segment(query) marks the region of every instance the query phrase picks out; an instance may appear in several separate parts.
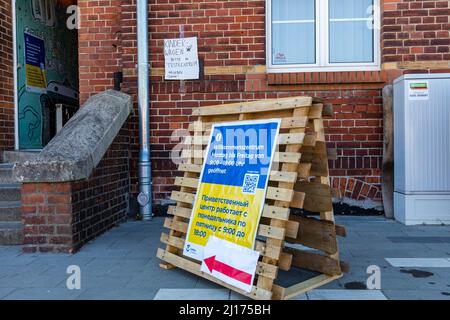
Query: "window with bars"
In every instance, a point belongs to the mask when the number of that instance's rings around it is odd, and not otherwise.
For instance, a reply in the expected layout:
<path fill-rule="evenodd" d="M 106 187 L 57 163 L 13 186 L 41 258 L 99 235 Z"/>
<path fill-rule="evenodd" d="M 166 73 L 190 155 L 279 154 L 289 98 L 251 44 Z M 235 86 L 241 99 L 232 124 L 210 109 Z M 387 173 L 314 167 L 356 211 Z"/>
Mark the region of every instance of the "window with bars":
<path fill-rule="evenodd" d="M 379 0 L 267 0 L 267 58 L 269 71 L 324 71 L 379 70 Z"/>

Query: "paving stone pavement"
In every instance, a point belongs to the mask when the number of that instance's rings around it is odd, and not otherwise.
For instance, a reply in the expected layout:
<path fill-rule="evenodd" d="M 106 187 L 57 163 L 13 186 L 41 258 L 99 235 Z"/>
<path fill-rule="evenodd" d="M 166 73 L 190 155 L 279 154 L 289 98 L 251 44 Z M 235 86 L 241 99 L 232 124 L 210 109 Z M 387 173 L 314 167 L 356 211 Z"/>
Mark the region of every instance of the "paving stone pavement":
<path fill-rule="evenodd" d="M 151 222 L 127 222 L 114 229 L 88 244 L 76 255 L 58 254 L 22 254 L 20 246 L 0 247 L 0 299 L 13 300 L 38 300 L 42 299 L 63 300 L 130 300 L 175 299 L 226 299 L 237 300 L 246 298 L 222 288 L 215 284 L 178 269 L 166 271 L 159 268 L 159 260 L 155 257 L 157 249 L 160 245 L 159 238 L 162 230 L 163 218 L 156 218 Z M 337 216 L 337 222 L 346 226 L 349 237 L 339 239 L 341 258 L 350 264 L 352 270 L 342 278 L 321 288 L 295 298 L 296 300 L 337 299 L 385 299 L 416 300 L 429 299 L 450 300 L 450 267 L 393 267 L 386 259 L 410 258 L 439 259 L 429 261 L 434 266 L 437 261 L 450 261 L 450 248 L 448 240 L 450 236 L 450 226 L 404 226 L 394 221 L 378 217 L 357 217 Z M 81 271 L 81 290 L 67 290 L 67 267 L 73 265 L 79 266 Z M 381 290 L 366 290 L 366 281 L 370 275 L 366 272 L 368 267 L 373 265 L 378 266 L 381 272 Z"/>

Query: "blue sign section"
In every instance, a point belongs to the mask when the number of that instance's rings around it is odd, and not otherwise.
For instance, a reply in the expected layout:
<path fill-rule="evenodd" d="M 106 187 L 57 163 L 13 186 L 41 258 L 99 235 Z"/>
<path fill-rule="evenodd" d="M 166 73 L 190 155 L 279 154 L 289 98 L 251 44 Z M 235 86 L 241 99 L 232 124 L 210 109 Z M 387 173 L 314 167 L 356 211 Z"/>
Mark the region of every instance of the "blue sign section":
<path fill-rule="evenodd" d="M 280 124 L 280 120 L 264 120 L 221 125 L 217 124 L 213 128 L 207 155 L 203 174 L 201 182 L 205 183 L 226 185 L 233 186 L 242 186 L 245 192 L 247 187 L 250 194 L 254 188 L 265 189 L 270 173 L 272 157 L 276 145 Z"/>
<path fill-rule="evenodd" d="M 35 66 L 44 69 L 45 67 L 45 47 L 44 40 L 30 34 L 24 32 L 25 42 L 25 64 Z"/>

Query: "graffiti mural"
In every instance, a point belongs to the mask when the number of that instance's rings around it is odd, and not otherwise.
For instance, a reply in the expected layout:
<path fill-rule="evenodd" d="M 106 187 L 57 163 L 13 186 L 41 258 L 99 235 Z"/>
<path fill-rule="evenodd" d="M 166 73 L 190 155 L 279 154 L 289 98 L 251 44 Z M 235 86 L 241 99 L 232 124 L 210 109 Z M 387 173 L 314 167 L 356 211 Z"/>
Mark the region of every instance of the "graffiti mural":
<path fill-rule="evenodd" d="M 68 29 L 65 22 L 69 16 L 66 12 L 70 1 L 54 0 L 16 0 L 16 27 L 18 104 L 19 144 L 19 149 L 41 149 L 56 135 L 55 112 L 55 104 L 63 104 L 78 106 L 78 46 L 77 31 Z"/>

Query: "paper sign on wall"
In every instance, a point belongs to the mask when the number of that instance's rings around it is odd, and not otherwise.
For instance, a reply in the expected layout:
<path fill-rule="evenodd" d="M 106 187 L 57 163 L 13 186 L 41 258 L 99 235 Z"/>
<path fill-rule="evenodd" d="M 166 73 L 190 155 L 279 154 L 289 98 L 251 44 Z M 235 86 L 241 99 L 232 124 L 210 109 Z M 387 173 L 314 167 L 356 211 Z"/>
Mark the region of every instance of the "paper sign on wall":
<path fill-rule="evenodd" d="M 252 288 L 259 256 L 258 252 L 248 249 L 225 240 L 222 240 L 211 235 L 204 250 L 204 258 L 202 262 L 201 271 L 209 274 L 220 280 L 250 293 Z"/>
<path fill-rule="evenodd" d="M 217 124 L 213 126 L 207 150 L 188 230 L 184 250 L 184 255 L 200 261 L 204 259 L 203 250 L 211 235 L 245 248 L 253 249 L 265 200 L 266 192 L 280 127 L 280 119 L 274 120 L 259 120 Z"/>
<path fill-rule="evenodd" d="M 428 81 L 413 81 L 409 82 L 409 92 L 408 97 L 409 95 L 409 100 L 428 100 L 429 98 L 429 85 Z"/>
<path fill-rule="evenodd" d="M 180 80 L 199 79 L 199 63 L 197 41 L 197 37 L 193 37 L 187 38 L 168 39 L 164 40 L 165 71 L 165 80 Z"/>

